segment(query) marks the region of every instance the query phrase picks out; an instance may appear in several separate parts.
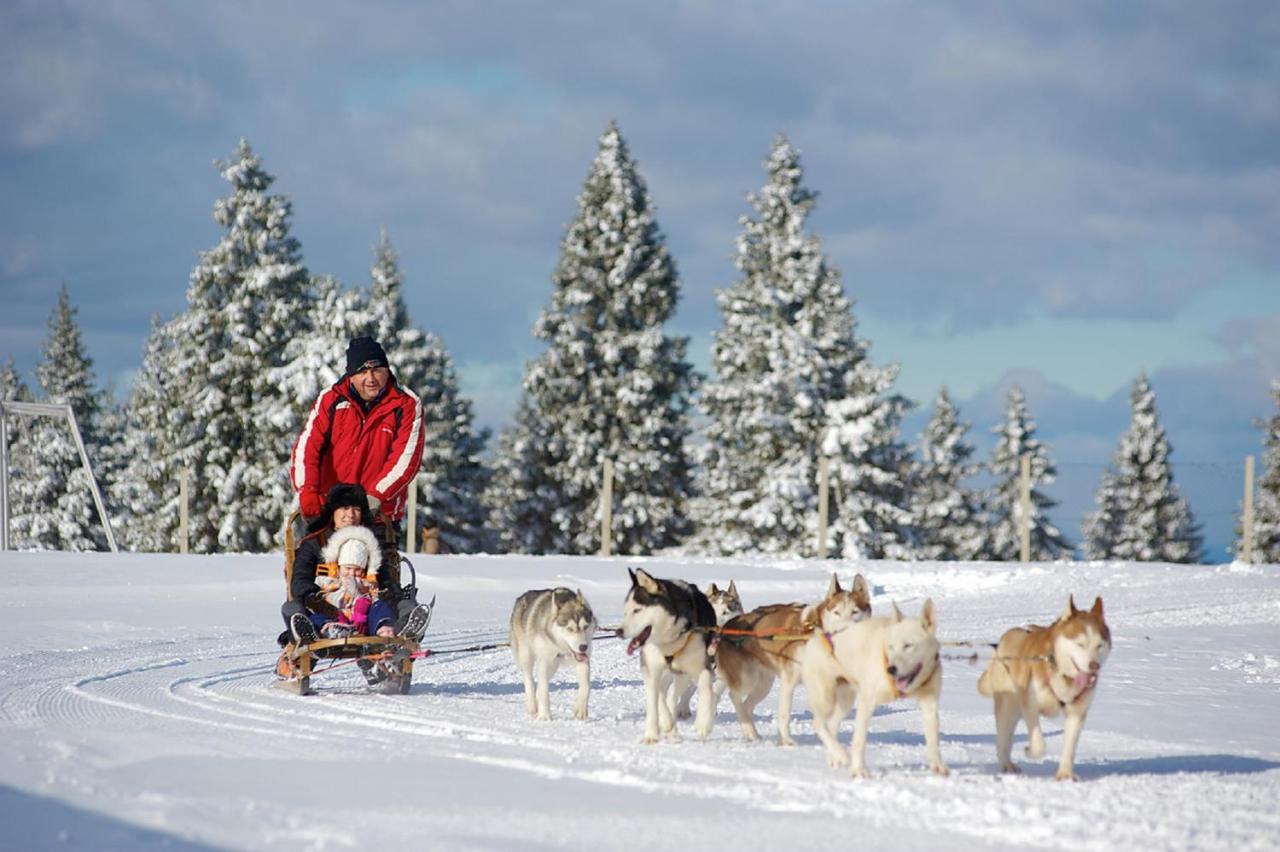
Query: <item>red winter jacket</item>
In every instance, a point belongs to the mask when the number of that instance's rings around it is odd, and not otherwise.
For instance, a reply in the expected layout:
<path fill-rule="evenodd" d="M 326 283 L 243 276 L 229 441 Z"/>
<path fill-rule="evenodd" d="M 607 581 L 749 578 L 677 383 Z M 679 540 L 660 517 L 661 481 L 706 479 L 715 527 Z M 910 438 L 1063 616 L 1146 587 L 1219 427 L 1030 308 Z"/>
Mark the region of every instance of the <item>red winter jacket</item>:
<path fill-rule="evenodd" d="M 322 505 L 329 489 L 338 482 L 360 483 L 369 495 L 378 499 L 384 512 L 395 521 L 403 517 L 407 502 L 407 492 L 418 471 L 424 446 L 424 411 L 418 396 L 391 380 L 383 394 L 366 414 L 356 391 L 345 377 L 319 397 L 310 412 L 293 450 L 291 464 L 291 480 L 306 514 L 306 504 Z"/>

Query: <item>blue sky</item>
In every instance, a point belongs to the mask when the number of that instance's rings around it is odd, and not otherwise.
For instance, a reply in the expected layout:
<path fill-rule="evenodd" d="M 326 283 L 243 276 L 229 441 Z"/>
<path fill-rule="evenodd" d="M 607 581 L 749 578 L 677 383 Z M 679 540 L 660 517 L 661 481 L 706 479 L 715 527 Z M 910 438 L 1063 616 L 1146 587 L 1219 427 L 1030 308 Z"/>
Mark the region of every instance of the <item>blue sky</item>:
<path fill-rule="evenodd" d="M 178 312 L 197 253 L 218 240 L 210 207 L 226 189 L 213 165 L 246 136 L 295 207 L 294 225 L 309 269 L 362 285 L 382 226 L 400 251 L 412 319 L 443 335 L 483 423 L 499 428 L 511 412 L 523 361 L 539 351 L 528 330 L 550 293 L 549 275 L 600 133 L 616 118 L 647 181 L 684 286 L 674 331 L 692 336 L 692 356 L 706 369 L 710 335 L 719 325 L 713 291 L 733 283 L 733 243 L 774 134 L 784 132 L 801 151 L 808 185 L 821 193 L 811 224 L 843 278 L 874 359 L 903 365 L 898 389 L 923 405 L 907 424 L 913 438 L 938 387 L 948 385 L 984 451 L 1009 384 L 1019 382 L 1064 474 L 1061 525 L 1077 537 L 1079 516 L 1127 420 L 1127 389 L 1140 369 L 1149 373 L 1174 447 L 1174 466 L 1215 546 L 1227 540 L 1244 455 L 1260 448 L 1255 420 L 1273 411 L 1268 385 L 1280 372 L 1280 8 L 1271 3 L 485 3 L 66 3 L 6 2 L 0 15 L 0 357 L 34 368 L 58 287 L 68 284 L 100 381 L 128 386 L 153 315 Z"/>

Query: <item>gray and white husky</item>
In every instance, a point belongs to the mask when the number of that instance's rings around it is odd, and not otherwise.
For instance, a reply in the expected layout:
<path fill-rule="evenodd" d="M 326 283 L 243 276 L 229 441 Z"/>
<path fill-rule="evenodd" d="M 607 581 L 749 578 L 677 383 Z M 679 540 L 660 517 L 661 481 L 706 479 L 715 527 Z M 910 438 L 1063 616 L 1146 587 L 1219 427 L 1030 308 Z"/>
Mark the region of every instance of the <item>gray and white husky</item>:
<path fill-rule="evenodd" d="M 717 626 L 722 626 L 730 619 L 737 615 L 743 614 L 744 610 L 735 582 L 731 579 L 727 588 L 721 589 L 713 581 L 705 594 L 715 613 Z M 673 712 L 678 720 L 685 720 L 692 717 L 690 704 L 696 685 L 691 682 L 677 698 Z M 713 684 L 713 699 L 717 706 L 725 688 L 723 681 L 717 677 Z"/>
<path fill-rule="evenodd" d="M 527 707 L 530 715 L 542 720 L 550 720 L 549 681 L 565 658 L 572 658 L 576 662 L 578 690 L 574 713 L 576 719 L 587 719 L 590 684 L 590 648 L 597 626 L 593 612 L 581 592 L 563 588 L 527 591 L 516 600 L 511 617 L 510 642 L 515 660 L 523 675 Z M 535 687 L 535 668 L 539 674 Z"/>
<path fill-rule="evenodd" d="M 660 733 L 670 738 L 676 738 L 674 715 L 667 699 L 668 690 L 679 696 L 690 681 L 696 682 L 698 695 L 695 730 L 703 739 L 710 734 L 714 721 L 714 705 L 709 652 L 710 632 L 716 625 L 716 615 L 706 596 L 693 585 L 679 580 L 656 579 L 641 569 L 629 570 L 632 584 L 624 602 L 621 635 L 628 640 L 627 655 L 639 650 L 646 700 L 644 743 L 656 743 Z"/>

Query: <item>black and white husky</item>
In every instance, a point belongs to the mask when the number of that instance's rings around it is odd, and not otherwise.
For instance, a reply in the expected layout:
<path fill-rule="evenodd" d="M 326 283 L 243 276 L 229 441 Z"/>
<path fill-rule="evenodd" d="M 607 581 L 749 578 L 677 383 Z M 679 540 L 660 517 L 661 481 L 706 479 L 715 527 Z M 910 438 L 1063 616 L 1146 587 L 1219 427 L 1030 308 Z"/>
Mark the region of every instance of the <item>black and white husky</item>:
<path fill-rule="evenodd" d="M 679 580 L 656 579 L 642 570 L 629 570 L 632 584 L 624 603 L 621 635 L 628 640 L 628 655 L 639 649 L 646 694 L 646 713 L 644 743 L 655 743 L 661 734 L 671 738 L 676 737 L 674 716 L 666 697 L 670 688 L 672 695 L 680 695 L 691 680 L 696 683 L 698 695 L 695 728 L 699 736 L 705 738 L 710 734 L 714 720 L 712 677 L 708 647 L 717 617 L 706 596 L 693 585 Z"/>
<path fill-rule="evenodd" d="M 575 661 L 579 688 L 574 713 L 576 719 L 587 719 L 590 684 L 590 648 L 597 626 L 593 612 L 580 591 L 558 588 L 528 591 L 516 600 L 511 617 L 510 644 L 517 664 L 522 672 L 529 715 L 544 720 L 550 720 L 549 695 L 549 681 L 558 669 L 563 659 L 571 658 Z M 535 668 L 539 674 L 535 687 Z"/>

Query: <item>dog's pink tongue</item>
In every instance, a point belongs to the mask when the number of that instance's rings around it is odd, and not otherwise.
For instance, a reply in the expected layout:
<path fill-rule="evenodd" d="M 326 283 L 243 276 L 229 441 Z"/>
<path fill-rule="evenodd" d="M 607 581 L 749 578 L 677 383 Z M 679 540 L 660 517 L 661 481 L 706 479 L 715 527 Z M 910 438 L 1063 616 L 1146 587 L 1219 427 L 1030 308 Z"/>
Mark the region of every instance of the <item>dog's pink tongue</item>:
<path fill-rule="evenodd" d="M 1083 690 L 1092 684 L 1093 678 L 1092 673 L 1085 671 L 1081 671 L 1073 679 L 1073 687 L 1078 690 Z"/>

